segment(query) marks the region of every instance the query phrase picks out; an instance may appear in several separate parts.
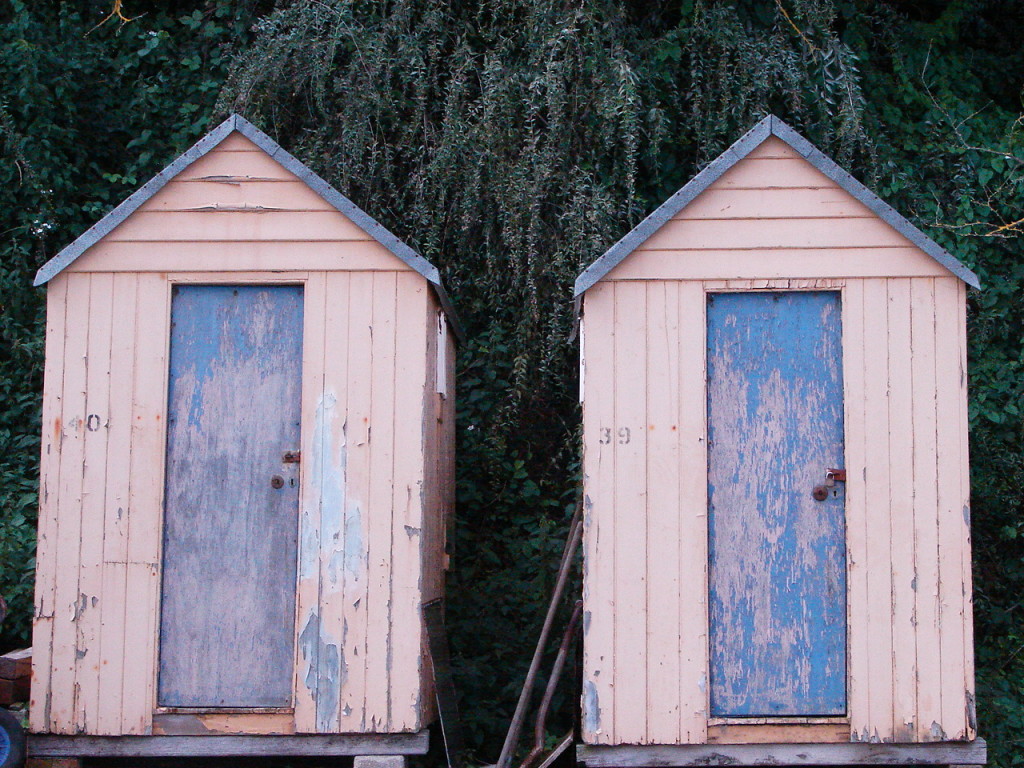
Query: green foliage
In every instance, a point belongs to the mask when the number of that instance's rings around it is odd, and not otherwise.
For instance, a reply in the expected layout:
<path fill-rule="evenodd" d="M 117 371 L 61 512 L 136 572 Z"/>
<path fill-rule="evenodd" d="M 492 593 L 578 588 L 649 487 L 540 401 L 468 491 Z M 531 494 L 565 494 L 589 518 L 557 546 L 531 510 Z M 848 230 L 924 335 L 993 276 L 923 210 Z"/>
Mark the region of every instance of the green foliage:
<path fill-rule="evenodd" d="M 110 10 L 106 0 L 83 4 L 10 2 L 0 13 L 0 398 L 0 589 L 13 603 L 0 645 L 24 642 L 28 634 L 41 380 L 41 293 L 28 288 L 34 269 L 188 145 L 225 111 L 241 111 L 440 267 L 470 334 L 458 360 L 458 523 L 449 591 L 449 621 L 470 744 L 481 762 L 495 759 L 527 665 L 560 554 L 580 475 L 576 347 L 571 343 L 573 278 L 585 266 L 766 112 L 780 114 L 980 274 L 985 289 L 970 296 L 970 402 L 980 724 L 997 766 L 1019 765 L 1024 728 L 1024 562 L 1019 555 L 1023 528 L 1024 301 L 1021 75 L 1024 70 L 1024 7 L 1012 0 L 889 0 L 699 0 L 654 4 L 631 0 L 485 0 L 471 5 L 432 0 L 283 0 L 273 8 L 215 0 L 163 4 L 127 2 L 130 24 L 88 30 Z M 567 727 L 568 691 L 551 732 Z"/>
<path fill-rule="evenodd" d="M 0 650 L 28 643 L 31 615 L 40 435 L 39 412 L 42 360 L 43 292 L 30 286 L 36 268 L 200 136 L 208 126 L 211 107 L 225 75 L 232 44 L 245 39 L 250 17 L 259 10 L 252 3 L 202 2 L 129 6 L 129 15 L 144 14 L 121 28 L 111 23 L 89 32 L 109 11 L 110 3 L 25 3 L 14 0 L 0 11 L 0 337 L 0 504 L 0 591 L 10 603 L 11 614 L 0 632 Z"/>

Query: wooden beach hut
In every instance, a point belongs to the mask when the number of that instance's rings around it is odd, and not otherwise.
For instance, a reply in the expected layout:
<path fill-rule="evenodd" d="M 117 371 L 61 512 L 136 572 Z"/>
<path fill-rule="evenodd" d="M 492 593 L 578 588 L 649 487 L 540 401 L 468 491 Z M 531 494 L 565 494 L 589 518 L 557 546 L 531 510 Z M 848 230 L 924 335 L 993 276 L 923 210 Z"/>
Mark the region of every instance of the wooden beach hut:
<path fill-rule="evenodd" d="M 46 353 L 30 753 L 38 757 L 182 755 L 401 755 L 425 752 L 435 710 L 421 605 L 442 596 L 446 523 L 453 506 L 455 317 L 434 267 L 246 120 L 233 115 L 40 269 L 35 282 L 47 288 Z"/>
<path fill-rule="evenodd" d="M 975 736 L 965 355 L 966 290 L 979 285 L 975 275 L 778 118 L 769 115 L 581 274 L 575 286 L 582 313 L 585 525 L 585 650 L 580 761 L 587 766 L 786 765 L 985 763 L 984 742 Z"/>

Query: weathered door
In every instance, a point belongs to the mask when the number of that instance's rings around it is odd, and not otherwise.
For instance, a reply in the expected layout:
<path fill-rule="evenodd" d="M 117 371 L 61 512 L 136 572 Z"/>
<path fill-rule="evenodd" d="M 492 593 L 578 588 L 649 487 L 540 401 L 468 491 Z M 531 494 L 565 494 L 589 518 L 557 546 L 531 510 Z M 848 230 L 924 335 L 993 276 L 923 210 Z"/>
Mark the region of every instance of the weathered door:
<path fill-rule="evenodd" d="M 285 707 L 291 704 L 298 511 L 298 465 L 284 460 L 284 453 L 299 448 L 303 295 L 301 286 L 258 286 L 176 285 L 172 302 L 158 704 L 173 707 Z"/>
<path fill-rule="evenodd" d="M 827 498 L 819 501 L 811 493 L 826 482 L 827 469 L 844 467 L 843 384 L 841 354 L 840 295 L 836 292 L 753 292 L 710 294 L 707 303 L 708 426 L 711 696 L 712 717 L 843 715 L 846 710 L 846 647 L 845 512 L 842 482 L 827 488 Z"/>

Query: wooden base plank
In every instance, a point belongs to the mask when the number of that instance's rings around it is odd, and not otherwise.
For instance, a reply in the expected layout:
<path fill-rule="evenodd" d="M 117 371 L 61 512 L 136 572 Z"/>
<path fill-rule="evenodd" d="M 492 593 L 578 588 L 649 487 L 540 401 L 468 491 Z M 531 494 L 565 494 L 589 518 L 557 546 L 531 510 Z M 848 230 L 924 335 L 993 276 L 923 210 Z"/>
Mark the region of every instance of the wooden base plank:
<path fill-rule="evenodd" d="M 27 648 L 9 652 L 9 653 L 0 656 L 0 679 L 13 680 L 20 678 L 29 676 L 31 673 L 32 659 L 32 648 Z"/>
<path fill-rule="evenodd" d="M 892 744 L 870 743 L 818 744 L 674 745 L 642 746 L 625 745 L 611 746 L 577 745 L 577 760 L 589 768 L 667 768 L 715 765 L 744 766 L 768 765 L 809 766 L 901 765 L 946 766 L 951 764 L 970 765 L 983 765 L 987 758 L 987 746 L 983 739 L 970 742 L 940 742 L 924 744 Z"/>
<path fill-rule="evenodd" d="M 231 757 L 256 756 L 333 756 L 426 754 L 429 744 L 429 732 L 425 729 L 417 732 L 390 734 L 352 734 L 271 736 L 267 735 L 155 736 L 125 736 L 117 737 L 28 735 L 28 754 L 30 758 L 89 757 Z"/>

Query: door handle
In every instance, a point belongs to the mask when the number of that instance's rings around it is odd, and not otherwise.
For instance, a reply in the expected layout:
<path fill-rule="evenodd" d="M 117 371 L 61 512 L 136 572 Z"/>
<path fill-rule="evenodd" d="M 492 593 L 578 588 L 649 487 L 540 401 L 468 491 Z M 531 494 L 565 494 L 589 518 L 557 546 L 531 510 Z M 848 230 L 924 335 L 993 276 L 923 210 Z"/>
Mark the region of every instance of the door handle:
<path fill-rule="evenodd" d="M 829 489 L 833 487 L 836 482 L 846 482 L 846 469 L 830 468 L 826 470 L 826 478 L 824 484 L 816 486 L 812 491 L 812 497 L 817 501 L 823 501 L 827 499 L 829 495 Z"/>

